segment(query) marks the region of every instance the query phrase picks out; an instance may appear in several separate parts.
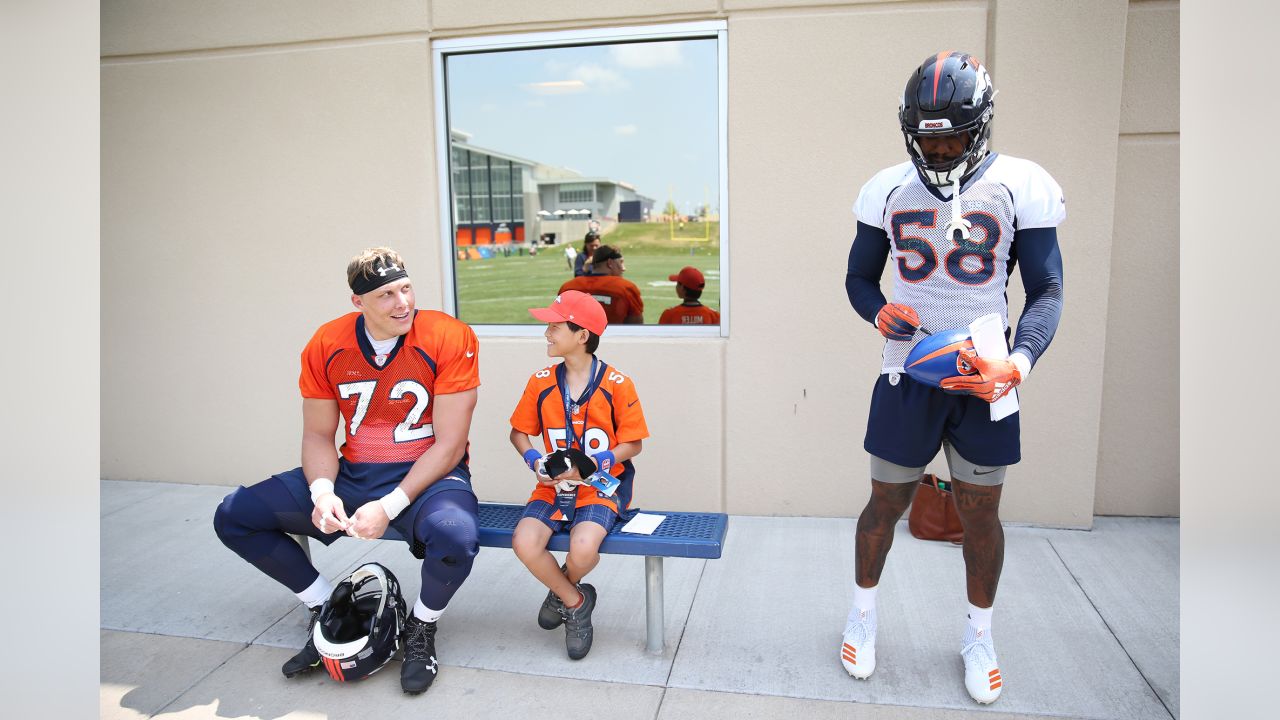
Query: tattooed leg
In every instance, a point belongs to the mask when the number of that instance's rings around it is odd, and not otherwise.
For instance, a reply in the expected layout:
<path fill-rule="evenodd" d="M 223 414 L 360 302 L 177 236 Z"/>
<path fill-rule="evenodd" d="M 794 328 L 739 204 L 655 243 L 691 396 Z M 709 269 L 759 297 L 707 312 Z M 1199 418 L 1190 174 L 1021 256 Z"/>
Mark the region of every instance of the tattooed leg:
<path fill-rule="evenodd" d="M 856 536 L 856 583 L 865 588 L 877 586 L 889 551 L 893 542 L 895 525 L 909 505 L 917 487 L 918 482 L 888 483 L 873 480 L 870 500 L 858 518 Z"/>
<path fill-rule="evenodd" d="M 985 486 L 968 483 L 953 478 L 954 496 L 959 517 L 964 530 L 963 552 L 966 569 L 968 598 L 970 603 L 981 608 L 993 607 L 1004 558 L 1004 534 L 998 515 L 1002 485 Z"/>

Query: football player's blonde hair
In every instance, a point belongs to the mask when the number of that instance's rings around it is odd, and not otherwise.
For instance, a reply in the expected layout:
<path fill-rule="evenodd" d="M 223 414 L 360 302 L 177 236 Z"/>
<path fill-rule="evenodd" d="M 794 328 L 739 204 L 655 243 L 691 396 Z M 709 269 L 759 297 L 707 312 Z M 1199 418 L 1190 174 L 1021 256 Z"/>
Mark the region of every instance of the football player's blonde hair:
<path fill-rule="evenodd" d="M 405 267 L 402 257 L 394 250 L 387 247 L 372 247 L 366 249 L 351 259 L 347 267 L 347 273 L 348 285 L 354 288 L 358 278 L 367 278 L 376 273 L 378 267 L 386 267 L 390 265 L 396 265 L 403 269 Z"/>

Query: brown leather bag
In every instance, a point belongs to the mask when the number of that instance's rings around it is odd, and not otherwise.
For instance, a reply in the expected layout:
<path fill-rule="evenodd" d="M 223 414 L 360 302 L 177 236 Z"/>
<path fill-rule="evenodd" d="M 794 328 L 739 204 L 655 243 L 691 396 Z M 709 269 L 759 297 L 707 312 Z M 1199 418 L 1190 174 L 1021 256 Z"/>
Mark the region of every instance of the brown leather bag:
<path fill-rule="evenodd" d="M 963 542 L 963 529 L 955 505 L 950 483 L 942 480 L 932 474 L 925 474 L 921 479 L 910 508 L 908 523 L 911 534 L 917 538 L 927 540 L 945 540 L 957 545 Z"/>

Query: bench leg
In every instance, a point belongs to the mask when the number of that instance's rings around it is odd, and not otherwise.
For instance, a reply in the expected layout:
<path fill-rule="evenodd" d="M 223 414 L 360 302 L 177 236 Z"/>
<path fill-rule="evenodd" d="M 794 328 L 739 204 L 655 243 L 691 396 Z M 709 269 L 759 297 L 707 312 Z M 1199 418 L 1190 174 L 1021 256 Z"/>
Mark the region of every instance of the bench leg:
<path fill-rule="evenodd" d="M 312 558 L 309 546 L 309 537 L 305 535 L 288 534 L 292 539 L 299 544 L 306 557 L 310 561 Z"/>
<path fill-rule="evenodd" d="M 650 653 L 662 654 L 664 650 L 664 615 L 663 592 L 663 558 L 659 556 L 645 556 L 646 591 L 646 620 L 647 624 L 646 649 Z"/>

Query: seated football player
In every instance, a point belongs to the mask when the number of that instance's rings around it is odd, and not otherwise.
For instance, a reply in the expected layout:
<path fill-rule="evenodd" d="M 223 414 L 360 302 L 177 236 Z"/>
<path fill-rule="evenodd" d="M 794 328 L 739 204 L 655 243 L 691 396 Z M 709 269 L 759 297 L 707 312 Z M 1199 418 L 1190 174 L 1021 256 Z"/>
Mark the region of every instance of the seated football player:
<path fill-rule="evenodd" d="M 389 248 L 370 248 L 351 260 L 346 271 L 354 311 L 320 326 L 303 351 L 299 384 L 303 401 L 301 465 L 230 493 L 214 512 L 214 530 L 225 545 L 298 597 L 311 611 L 306 645 L 281 667 L 287 678 L 310 672 L 322 664 L 310 634 L 322 606 L 334 589 L 289 534 L 306 535 L 327 545 L 343 537 L 372 541 L 393 527 L 421 560 L 421 589 L 405 625 L 401 686 L 411 695 L 427 691 L 439 671 L 434 644 L 438 621 L 455 592 L 467 578 L 478 550 L 477 498 L 473 492 L 467 454 L 469 429 L 479 386 L 477 338 L 467 325 L 441 312 L 415 309 L 415 293 L 400 255 Z M 345 426 L 343 445 L 335 450 L 335 437 L 340 416 Z"/>

